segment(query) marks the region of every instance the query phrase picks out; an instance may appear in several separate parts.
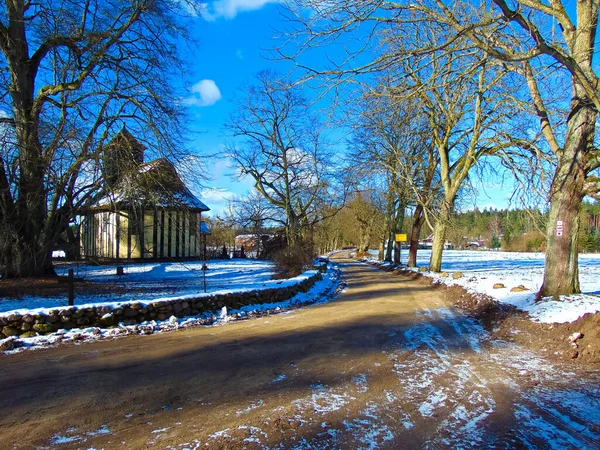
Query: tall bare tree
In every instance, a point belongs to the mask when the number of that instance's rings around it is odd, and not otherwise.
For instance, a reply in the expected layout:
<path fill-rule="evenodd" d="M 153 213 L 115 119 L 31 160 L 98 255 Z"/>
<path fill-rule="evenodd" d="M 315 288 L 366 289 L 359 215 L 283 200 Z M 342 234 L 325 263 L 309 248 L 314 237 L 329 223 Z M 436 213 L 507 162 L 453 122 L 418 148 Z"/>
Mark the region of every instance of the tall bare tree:
<path fill-rule="evenodd" d="M 298 88 L 285 81 L 278 79 L 276 74 L 269 70 L 257 73 L 256 84 L 247 86 L 237 101 L 237 110 L 228 120 L 226 128 L 236 141 L 228 147 L 228 154 L 236 163 L 240 174 L 251 176 L 259 193 L 284 213 L 288 244 L 292 245 L 301 238 L 301 232 L 319 218 L 315 208 L 324 200 L 327 190 L 327 168 L 329 163 L 326 144 L 323 138 L 323 127 L 310 110 L 309 103 Z"/>
<path fill-rule="evenodd" d="M 412 217 L 409 244 L 408 266 L 415 267 L 421 229 L 425 221 L 426 215 L 432 213 L 440 202 L 436 201 L 440 187 L 439 172 L 439 159 L 431 141 L 431 131 L 428 120 L 420 106 L 421 102 L 411 98 L 396 98 L 390 95 L 385 83 L 380 83 L 380 89 L 374 90 L 369 89 L 364 95 L 364 105 L 355 118 L 357 123 L 354 133 L 353 155 L 357 165 L 378 176 L 372 168 L 377 167 L 386 173 L 387 207 L 383 240 L 388 243 L 385 259 L 392 261 L 392 246 L 399 253 L 398 243 L 395 243 L 395 233 L 401 233 L 405 230 L 398 227 L 398 219 L 402 218 L 407 207 L 412 210 Z M 384 260 L 383 247 L 380 257 Z"/>
<path fill-rule="evenodd" d="M 511 3 L 504 0 L 493 0 L 496 15 L 493 27 L 465 23 L 441 3 L 436 3 L 435 15 L 441 14 L 445 23 L 451 26 L 459 33 L 465 33 L 480 47 L 499 60 L 517 64 L 527 84 L 532 102 L 539 120 L 540 128 L 557 161 L 549 194 L 550 208 L 546 239 L 546 254 L 544 280 L 539 296 L 553 296 L 580 292 L 578 276 L 578 255 L 579 213 L 583 199 L 587 195 L 600 199 L 600 178 L 595 174 L 600 165 L 600 153 L 594 138 L 600 105 L 599 78 L 594 64 L 595 44 L 597 37 L 599 3 L 591 0 L 577 1 L 574 17 L 568 13 L 564 3 L 559 0 L 553 0 L 548 3 L 527 0 Z M 560 122 L 553 119 L 548 103 L 554 93 L 543 90 L 542 84 L 545 74 L 550 67 L 559 67 L 569 79 L 571 86 L 570 104 L 566 126 L 561 131 Z"/>
<path fill-rule="evenodd" d="M 414 70 L 409 73 L 409 86 L 407 94 L 418 98 L 422 102 L 423 110 L 430 124 L 432 142 L 438 157 L 443 199 L 434 227 L 432 252 L 429 269 L 438 273 L 441 269 L 443 251 L 446 238 L 446 232 L 458 193 L 468 178 L 473 168 L 487 155 L 493 155 L 498 149 L 504 147 L 503 142 L 496 142 L 497 136 L 488 134 L 495 125 L 507 119 L 509 111 L 503 103 L 502 96 L 498 97 L 494 90 L 504 74 L 503 68 L 489 61 L 481 54 L 468 55 L 465 61 L 455 53 L 451 53 L 446 56 L 433 57 L 424 71 Z"/>
<path fill-rule="evenodd" d="M 0 263 L 4 277 L 52 275 L 51 249 L 79 206 L 83 205 L 98 190 L 102 146 L 125 124 L 143 139 L 153 140 L 159 148 L 172 149 L 180 137 L 178 121 L 182 108 L 172 87 L 172 75 L 180 74 L 183 66 L 177 52 L 177 44 L 187 37 L 183 14 L 187 2 L 172 0 L 21 0 L 7 0 L 0 8 L 0 110 L 3 140 L 0 144 Z"/>

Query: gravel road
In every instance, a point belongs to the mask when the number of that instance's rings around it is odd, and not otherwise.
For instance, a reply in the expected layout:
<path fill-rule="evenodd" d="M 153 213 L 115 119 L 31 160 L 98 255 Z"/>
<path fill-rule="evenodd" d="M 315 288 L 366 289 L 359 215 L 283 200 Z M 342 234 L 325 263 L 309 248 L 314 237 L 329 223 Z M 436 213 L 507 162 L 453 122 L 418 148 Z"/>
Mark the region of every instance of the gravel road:
<path fill-rule="evenodd" d="M 118 449 L 281 448 L 314 449 L 439 448 L 600 448 L 600 374 L 553 364 L 521 347 L 491 338 L 477 322 L 448 305 L 442 292 L 420 283 L 383 272 L 365 264 L 346 262 L 340 264 L 348 287 L 330 303 L 220 326 L 195 328 L 149 336 L 134 337 L 0 356 L 0 448 Z"/>

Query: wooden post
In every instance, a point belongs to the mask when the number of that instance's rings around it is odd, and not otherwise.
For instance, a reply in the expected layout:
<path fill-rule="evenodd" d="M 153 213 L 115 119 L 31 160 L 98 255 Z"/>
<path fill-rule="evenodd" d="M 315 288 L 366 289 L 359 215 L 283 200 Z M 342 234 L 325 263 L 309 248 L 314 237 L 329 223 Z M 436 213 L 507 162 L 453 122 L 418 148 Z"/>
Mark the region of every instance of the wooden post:
<path fill-rule="evenodd" d="M 73 269 L 68 269 L 68 281 L 67 285 L 68 289 L 68 305 L 73 307 L 74 303 L 74 273 Z"/>
<path fill-rule="evenodd" d="M 124 275 L 124 267 L 122 266 L 117 266 L 116 271 L 116 275 Z"/>
<path fill-rule="evenodd" d="M 202 267 L 203 275 L 203 288 L 205 294 L 207 291 L 206 271 L 208 270 L 207 263 L 206 242 L 207 238 L 205 234 L 203 236 L 202 234 L 203 242 L 203 263 Z"/>

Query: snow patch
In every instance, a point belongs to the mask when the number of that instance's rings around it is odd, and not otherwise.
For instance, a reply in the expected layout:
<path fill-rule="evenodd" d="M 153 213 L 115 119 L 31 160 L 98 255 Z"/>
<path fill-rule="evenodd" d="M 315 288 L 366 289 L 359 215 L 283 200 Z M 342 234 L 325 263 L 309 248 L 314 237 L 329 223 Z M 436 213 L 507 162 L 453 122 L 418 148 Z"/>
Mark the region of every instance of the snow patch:
<path fill-rule="evenodd" d="M 301 411 L 311 410 L 315 413 L 321 414 L 325 414 L 339 410 L 351 401 L 356 399 L 345 392 L 341 392 L 325 386 L 321 384 L 315 384 L 310 386 L 313 392 L 309 398 L 299 399 L 293 401 L 292 404 Z"/>
<path fill-rule="evenodd" d="M 503 303 L 510 304 L 528 313 L 533 321 L 544 323 L 566 323 L 575 321 L 586 313 L 595 313 L 600 311 L 600 281 L 600 254 L 579 254 L 579 277 L 582 294 L 563 296 L 557 301 L 552 298 L 545 298 L 538 302 L 534 300 L 542 284 L 545 259 L 544 253 L 527 253 L 492 251 L 476 251 L 444 250 L 442 268 L 446 272 L 460 271 L 465 275 L 461 278 L 443 277 L 439 274 L 428 272 L 422 273 L 438 283 L 463 286 L 468 292 L 487 295 Z M 420 250 L 417 255 L 417 266 L 428 266 L 431 254 L 431 250 Z M 511 288 L 522 284 L 530 291 L 520 292 L 511 292 Z M 502 283 L 507 288 L 493 289 L 496 283 Z"/>
<path fill-rule="evenodd" d="M 102 435 L 107 435 L 111 434 L 110 430 L 107 425 L 102 425 L 98 430 L 94 431 L 86 432 L 82 434 L 78 435 L 73 434 L 78 430 L 74 426 L 66 430 L 65 435 L 61 435 L 57 434 L 53 435 L 50 441 L 51 444 L 56 445 L 66 444 L 78 442 L 86 442 L 88 438 L 96 437 Z"/>
<path fill-rule="evenodd" d="M 346 432 L 350 433 L 354 439 L 362 444 L 362 445 L 355 448 L 360 449 L 371 450 L 378 449 L 386 443 L 394 439 L 394 435 L 391 430 L 377 414 L 377 407 L 375 403 L 369 402 L 366 409 L 360 413 L 360 417 L 356 418 L 351 421 L 344 420 L 343 422 Z"/>
<path fill-rule="evenodd" d="M 247 414 L 251 411 L 259 408 L 263 406 L 264 404 L 263 400 L 260 400 L 255 403 L 252 403 L 246 408 L 236 411 L 235 415 L 238 416 Z"/>
<path fill-rule="evenodd" d="M 428 417 L 432 416 L 435 410 L 443 405 L 447 397 L 443 392 L 434 392 L 429 395 L 426 401 L 421 404 L 418 409 L 423 417 Z"/>
<path fill-rule="evenodd" d="M 356 385 L 356 388 L 359 393 L 366 393 L 368 390 L 366 375 L 362 374 L 358 374 L 360 375 L 355 376 L 352 378 L 352 382 Z"/>

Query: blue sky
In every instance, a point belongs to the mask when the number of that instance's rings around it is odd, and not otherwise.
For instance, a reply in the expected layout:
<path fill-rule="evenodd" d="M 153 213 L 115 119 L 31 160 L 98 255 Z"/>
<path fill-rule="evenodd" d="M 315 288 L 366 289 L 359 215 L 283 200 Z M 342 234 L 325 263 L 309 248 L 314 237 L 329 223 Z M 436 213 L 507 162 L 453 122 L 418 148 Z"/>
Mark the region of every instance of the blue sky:
<path fill-rule="evenodd" d="M 196 20 L 197 27 L 194 31 L 194 35 L 199 41 L 199 47 L 187 57 L 193 62 L 194 72 L 187 81 L 191 86 L 191 93 L 187 100 L 192 123 L 188 124 L 189 128 L 199 133 L 194 136 L 192 147 L 201 155 L 212 155 L 222 153 L 228 139 L 224 136 L 223 125 L 233 109 L 232 99 L 237 89 L 246 83 L 252 82 L 254 74 L 263 69 L 286 70 L 287 64 L 268 60 L 263 57 L 272 45 L 275 34 L 274 28 L 280 21 L 276 3 L 263 0 L 219 0 L 208 4 L 203 18 Z M 208 187 L 197 194 L 212 210 L 212 215 L 219 214 L 233 195 L 244 195 L 254 186 L 250 180 L 237 181 L 229 161 L 223 157 L 210 162 L 207 168 L 209 179 L 206 183 Z"/>
<path fill-rule="evenodd" d="M 192 145 L 199 155 L 212 155 L 222 153 L 228 139 L 223 134 L 223 125 L 233 109 L 232 99 L 237 89 L 245 83 L 252 83 L 254 74 L 263 69 L 273 69 L 284 73 L 291 68 L 289 63 L 265 59 L 269 49 L 276 45 L 277 30 L 283 29 L 285 24 L 278 10 L 277 1 L 261 0 L 218 0 L 207 4 L 203 18 L 196 19 L 196 28 L 193 33 L 199 41 L 199 48 L 186 57 L 193 63 L 194 69 L 187 80 L 191 88 L 187 102 L 192 120 L 188 127 L 197 132 Z M 253 188 L 251 180 L 236 180 L 229 161 L 224 157 L 211 162 L 208 167 L 208 188 L 196 193 L 211 209 L 211 216 L 220 214 L 230 198 L 236 195 L 243 196 Z M 509 195 L 506 188 L 495 182 L 485 182 L 485 189 L 481 189 L 476 202 L 479 207 L 506 207 Z"/>

